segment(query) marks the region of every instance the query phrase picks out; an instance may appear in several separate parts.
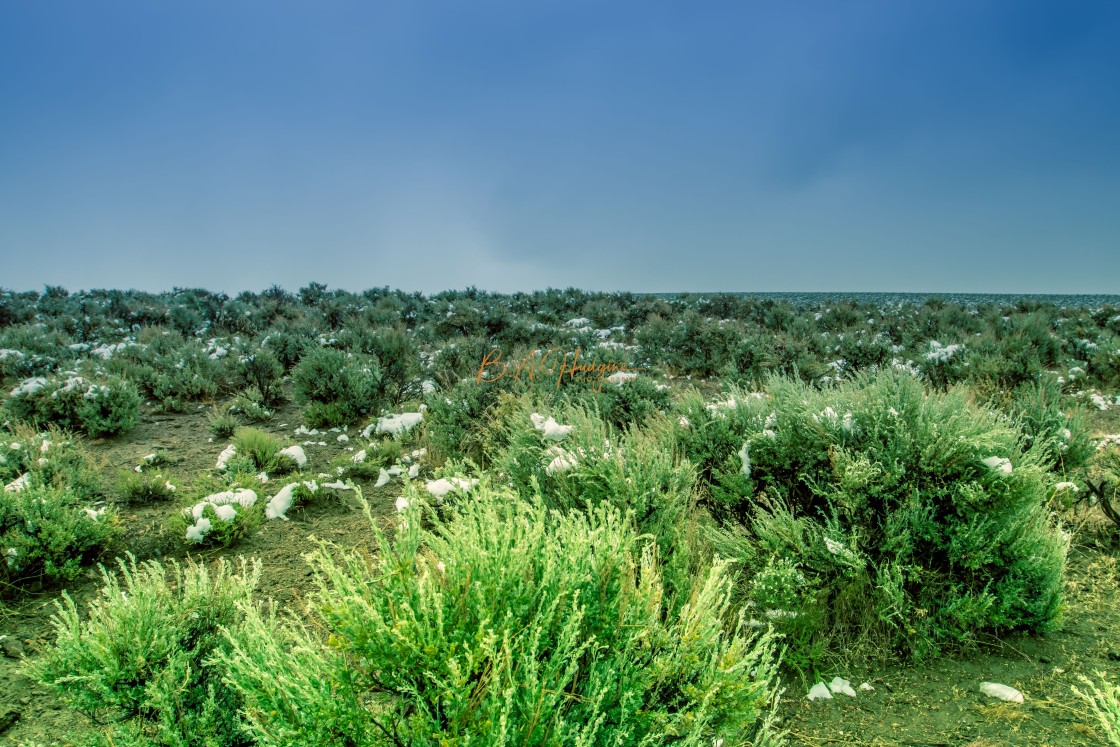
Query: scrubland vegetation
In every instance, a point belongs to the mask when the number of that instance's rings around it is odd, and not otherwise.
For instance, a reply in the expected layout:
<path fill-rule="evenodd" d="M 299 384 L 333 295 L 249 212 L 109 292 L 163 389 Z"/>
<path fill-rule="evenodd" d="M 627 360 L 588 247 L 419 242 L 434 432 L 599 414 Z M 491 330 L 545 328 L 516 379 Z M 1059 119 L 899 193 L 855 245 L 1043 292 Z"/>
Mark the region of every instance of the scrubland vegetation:
<path fill-rule="evenodd" d="M 9 621 L 32 600 L 52 601 L 19 672 L 73 714 L 64 734 L 27 730 L 19 739 L 109 745 L 773 745 L 797 740 L 780 710 L 819 683 L 872 662 L 915 668 L 974 653 L 1010 635 L 1050 636 L 1068 622 L 1071 556 L 1091 514 L 1106 537 L 1120 529 L 1120 438 L 1104 430 L 1120 389 L 1120 305 L 897 303 L 849 300 L 805 303 L 732 295 L 666 297 L 557 291 L 496 296 L 471 289 L 424 296 L 379 288 L 353 295 L 312 283 L 294 295 L 277 288 L 232 297 L 191 289 L 156 295 L 120 291 L 0 293 L 0 381 L 4 392 L 0 455 L 0 593 Z M 1085 739 L 1120 741 L 1117 672 L 1082 671 L 1063 690 Z M 283 603 L 261 589 L 262 565 L 247 549 L 267 528 L 275 543 L 296 547 L 307 586 Z M 361 520 L 342 536 L 308 538 L 293 528 L 312 509 L 346 512 Z M 190 422 L 198 438 L 157 449 L 131 438 L 147 424 Z M 136 539 L 136 515 L 155 526 Z M 126 465 L 108 456 L 141 454 Z"/>

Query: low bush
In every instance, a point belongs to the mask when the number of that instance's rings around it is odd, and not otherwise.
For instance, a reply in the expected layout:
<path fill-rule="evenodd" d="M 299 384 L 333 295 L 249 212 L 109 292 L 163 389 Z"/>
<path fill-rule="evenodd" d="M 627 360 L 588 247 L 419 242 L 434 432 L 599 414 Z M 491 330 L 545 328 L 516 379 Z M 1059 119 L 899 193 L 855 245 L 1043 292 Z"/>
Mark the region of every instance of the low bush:
<path fill-rule="evenodd" d="M 251 463 L 253 472 L 264 472 L 269 474 L 289 472 L 294 468 L 295 464 L 289 457 L 279 455 L 284 446 L 278 438 L 257 428 L 245 427 L 240 427 L 233 433 L 232 442 L 236 449 L 236 456 L 248 459 Z"/>
<path fill-rule="evenodd" d="M 1086 465 L 1094 450 L 1088 421 L 1082 406 L 1070 398 L 1064 397 L 1056 380 L 1050 376 L 1044 376 L 1037 381 L 1021 384 L 1006 396 L 1006 401 L 992 403 L 1012 416 L 1023 434 L 1023 446 L 1025 450 L 1036 449 L 1051 469 L 1063 473 L 1078 469 Z"/>
<path fill-rule="evenodd" d="M 174 496 L 176 489 L 167 475 L 158 471 L 126 471 L 121 474 L 117 482 L 117 492 L 123 502 L 133 504 L 144 504 L 168 500 Z"/>
<path fill-rule="evenodd" d="M 0 432 L 0 483 L 6 485 L 16 480 L 66 489 L 79 500 L 93 502 L 101 496 L 102 490 L 100 475 L 102 467 L 91 456 L 88 451 L 67 432 L 52 426 L 41 432 L 27 423 L 16 423 Z"/>
<path fill-rule="evenodd" d="M 135 388 L 131 383 L 118 379 L 111 379 L 103 383 L 93 385 L 86 393 L 77 411 L 78 421 L 87 434 L 97 437 L 108 437 L 118 435 L 131 430 L 139 421 L 141 399 Z"/>
<path fill-rule="evenodd" d="M 240 422 L 236 416 L 227 410 L 222 412 L 219 408 L 211 411 L 208 417 L 208 428 L 212 436 L 218 440 L 222 440 L 229 439 L 240 425 Z"/>
<path fill-rule="evenodd" d="M 668 388 L 663 385 L 659 388 L 647 375 L 639 374 L 637 378 L 620 383 L 604 382 L 593 397 L 593 404 L 604 419 L 614 427 L 625 430 L 632 425 L 641 425 L 657 413 L 664 413 L 669 408 L 670 398 Z"/>
<path fill-rule="evenodd" d="M 95 744 L 178 747 L 247 746 L 254 742 L 242 729 L 239 710 L 244 706 L 237 692 L 224 681 L 225 670 L 213 660 L 229 649 L 226 631 L 237 630 L 243 616 L 239 606 L 247 603 L 259 577 L 259 566 L 243 564 L 234 571 L 221 559 L 213 570 L 192 563 L 183 568 L 173 561 L 164 566 L 154 561 L 139 563 L 130 555 L 127 561 L 118 558 L 119 574 L 113 576 L 101 567 L 102 587 L 81 615 L 75 602 L 64 592 L 52 621 L 55 637 L 53 645 L 27 665 L 27 674 L 55 692 L 69 705 L 86 715 L 96 727 L 87 735 Z"/>
<path fill-rule="evenodd" d="M 380 368 L 375 361 L 367 357 L 328 348 L 317 348 L 306 353 L 293 371 L 292 378 L 297 398 L 304 406 L 304 420 L 309 427 L 329 427 L 351 424 L 365 416 L 378 411 L 385 399 Z"/>
<path fill-rule="evenodd" d="M 243 475 L 231 484 L 221 487 L 212 486 L 208 488 L 195 490 L 193 497 L 185 500 L 170 518 L 167 526 L 183 545 L 190 548 L 205 547 L 229 547 L 260 527 L 266 516 L 268 498 L 261 494 L 262 487 L 259 481 L 249 475 Z"/>
<path fill-rule="evenodd" d="M 426 397 L 427 410 L 425 414 L 428 438 L 433 451 L 431 455 L 437 464 L 445 460 L 468 460 L 483 466 L 487 464 L 493 451 L 487 440 L 487 425 L 494 416 L 494 411 L 504 393 L 508 395 L 508 387 L 500 383 L 477 383 L 473 379 L 459 382 L 446 392 L 432 392 Z"/>
<path fill-rule="evenodd" d="M 561 516 L 482 484 L 449 520 L 427 515 L 419 495 L 407 487 L 397 528 L 385 531 L 371 518 L 376 552 L 346 551 L 323 545 L 309 556 L 319 583 L 310 625 L 295 615 L 283 619 L 249 608 L 245 625 L 231 635 L 232 647 L 218 653 L 231 683 L 244 699 L 249 731 L 260 745 L 327 744 L 432 746 L 454 744 L 516 745 L 649 744 L 778 743 L 767 716 L 776 674 L 771 637 L 748 635 L 729 609 L 730 581 L 722 561 L 701 574 L 678 614 L 667 613 L 656 550 L 645 543 L 616 509 L 609 505 Z"/>
<path fill-rule="evenodd" d="M 32 475 L 19 489 L 7 490 L 0 501 L 0 552 L 4 556 L 0 566 L 0 596 L 11 596 L 27 585 L 53 584 L 76 579 L 82 566 L 95 558 L 109 543 L 115 533 L 115 513 L 110 509 L 95 510 L 69 489 L 41 482 L 38 475 Z"/>
<path fill-rule="evenodd" d="M 281 383 L 285 370 L 283 366 L 273 353 L 267 348 L 262 348 L 255 352 L 241 357 L 236 364 L 237 371 L 243 383 L 248 386 L 254 387 L 260 398 L 261 405 L 265 407 L 273 406 L 279 403 L 281 399 Z"/>

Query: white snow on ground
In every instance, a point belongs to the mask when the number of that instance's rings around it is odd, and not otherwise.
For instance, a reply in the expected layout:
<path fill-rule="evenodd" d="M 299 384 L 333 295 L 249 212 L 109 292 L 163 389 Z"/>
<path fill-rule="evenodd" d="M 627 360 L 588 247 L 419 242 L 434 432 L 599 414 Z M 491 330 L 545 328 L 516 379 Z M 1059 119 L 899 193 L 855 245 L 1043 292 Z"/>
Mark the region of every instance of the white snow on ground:
<path fill-rule="evenodd" d="M 573 426 L 559 424 L 551 417 L 545 418 L 537 413 L 532 413 L 530 417 L 533 423 L 535 428 L 543 433 L 546 439 L 554 441 L 561 441 L 571 433 Z"/>
<path fill-rule="evenodd" d="M 441 478 L 437 480 L 427 482 L 426 488 L 429 493 L 437 498 L 442 499 L 448 493 L 456 489 L 466 492 L 472 487 L 478 483 L 478 479 L 469 479 L 453 477 L 451 478 Z"/>
<path fill-rule="evenodd" d="M 408 431 L 421 422 L 423 415 L 420 411 L 419 412 L 403 413 L 378 418 L 376 425 L 376 432 L 383 433 L 389 433 L 393 435 L 399 435 Z"/>
<path fill-rule="evenodd" d="M 289 458 L 296 463 L 297 466 L 302 469 L 307 463 L 307 458 L 305 453 L 301 446 L 293 445 L 279 451 L 278 454 Z"/>
<path fill-rule="evenodd" d="M 15 397 L 33 393 L 47 385 L 49 381 L 42 377 L 32 377 L 22 381 L 19 385 L 11 390 L 9 396 Z"/>
<path fill-rule="evenodd" d="M 236 453 L 236 448 L 233 444 L 229 444 L 219 455 L 216 465 L 216 469 L 224 470 L 229 459 L 233 457 Z"/>
<path fill-rule="evenodd" d="M 1011 474 L 1013 469 L 1009 459 L 996 456 L 991 456 L 983 460 L 984 464 L 993 470 L 999 471 L 1005 474 Z"/>

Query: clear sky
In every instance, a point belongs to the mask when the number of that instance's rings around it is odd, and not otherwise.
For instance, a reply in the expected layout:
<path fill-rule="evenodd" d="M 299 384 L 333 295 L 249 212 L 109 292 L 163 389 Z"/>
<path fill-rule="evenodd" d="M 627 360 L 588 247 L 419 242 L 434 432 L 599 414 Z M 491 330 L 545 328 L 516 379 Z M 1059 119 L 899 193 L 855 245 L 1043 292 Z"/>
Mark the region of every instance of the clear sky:
<path fill-rule="evenodd" d="M 1120 292 L 1120 2 L 1006 0 L 698 2 L 579 0 L 315 1 L 0 0 L 0 288 L 27 290 L 53 284 L 70 288 L 261 290 L 276 282 L 293 291 L 313 280 L 354 290 L 383 285 L 426 292 L 470 286 L 502 291 L 571 286 L 600 290 Z"/>

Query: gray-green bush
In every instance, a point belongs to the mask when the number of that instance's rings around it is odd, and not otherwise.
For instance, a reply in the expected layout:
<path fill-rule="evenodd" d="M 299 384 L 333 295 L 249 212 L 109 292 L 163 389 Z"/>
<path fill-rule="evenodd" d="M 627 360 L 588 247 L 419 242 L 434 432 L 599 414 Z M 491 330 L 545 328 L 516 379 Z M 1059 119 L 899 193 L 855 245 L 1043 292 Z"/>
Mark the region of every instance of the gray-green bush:
<path fill-rule="evenodd" d="M 979 633 L 1017 629 L 1046 630 L 1057 622 L 1068 539 L 1048 511 L 1049 479 L 1038 448 L 1022 451 L 1020 433 L 1008 419 L 973 405 L 964 389 L 926 394 L 920 383 L 903 374 L 884 373 L 820 391 L 787 379 L 771 380 L 766 397 L 738 397 L 733 405 L 694 415 L 682 440 L 686 448 L 709 445 L 702 431 L 722 432 L 728 422 L 745 424 L 712 471 L 711 497 L 746 540 L 756 566 L 770 556 L 791 561 L 805 578 L 806 607 L 799 610 L 763 610 L 773 619 L 814 619 L 818 634 L 839 643 L 858 639 L 888 645 L 903 656 L 918 658 L 973 641 Z"/>

